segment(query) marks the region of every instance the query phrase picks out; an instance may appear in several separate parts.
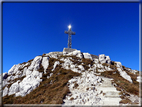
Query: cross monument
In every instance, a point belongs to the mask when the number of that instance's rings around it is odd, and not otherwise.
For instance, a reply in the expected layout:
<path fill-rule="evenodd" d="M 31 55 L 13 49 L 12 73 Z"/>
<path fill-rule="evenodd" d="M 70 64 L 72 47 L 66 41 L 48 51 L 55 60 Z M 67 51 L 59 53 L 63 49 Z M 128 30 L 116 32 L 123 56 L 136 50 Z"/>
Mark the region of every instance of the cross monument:
<path fill-rule="evenodd" d="M 71 35 L 75 35 L 75 32 L 71 31 L 71 25 L 68 26 L 68 31 L 63 32 L 67 34 L 68 34 L 68 48 L 71 48 L 72 43 L 71 36 Z"/>

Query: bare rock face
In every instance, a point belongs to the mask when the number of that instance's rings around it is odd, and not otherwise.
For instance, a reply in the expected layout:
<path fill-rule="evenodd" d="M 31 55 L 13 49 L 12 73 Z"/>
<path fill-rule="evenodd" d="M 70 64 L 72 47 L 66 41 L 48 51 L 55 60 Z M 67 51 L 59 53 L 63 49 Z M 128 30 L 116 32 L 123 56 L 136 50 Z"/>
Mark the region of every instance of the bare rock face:
<path fill-rule="evenodd" d="M 3 73 L 1 78 L 0 85 L 0 87 L 3 82 L 2 88 L 3 92 L 3 97 L 6 96 L 14 95 L 14 97 L 21 96 L 25 96 L 26 98 L 26 95 L 31 93 L 36 87 L 39 91 L 40 89 L 39 85 L 41 84 L 41 86 L 47 85 L 55 85 L 54 83 L 56 82 L 60 84 L 62 84 L 59 80 L 58 75 L 61 77 L 66 75 L 70 72 L 74 72 L 69 76 L 73 77 L 71 79 L 67 81 L 65 87 L 69 89 L 70 93 L 67 94 L 64 99 L 61 100 L 65 101 L 63 105 L 120 105 L 121 98 L 120 93 L 121 90 L 125 91 L 125 89 L 119 89 L 119 92 L 116 87 L 118 84 L 114 83 L 112 83 L 121 77 L 123 79 L 118 82 L 122 82 L 120 85 L 124 83 L 127 79 L 127 83 L 125 83 L 125 85 L 129 84 L 131 85 L 135 82 L 140 82 L 140 76 L 138 76 L 138 71 L 129 69 L 130 68 L 124 68 L 120 62 L 111 61 L 109 56 L 105 56 L 105 54 L 102 54 L 98 56 L 87 53 L 84 53 L 79 50 L 74 49 L 64 48 L 63 52 L 49 52 L 51 53 L 40 55 L 42 56 L 37 56 L 33 59 L 23 63 L 15 65 L 7 72 L 9 73 Z M 136 95 L 130 94 L 130 96 L 129 100 L 130 100 L 134 103 L 138 103 L 139 97 Z M 73 73 L 78 73 L 81 75 L 79 76 L 74 76 Z M 45 81 L 43 81 L 47 79 L 49 80 L 46 84 Z M 134 79 L 132 76 L 134 73 Z M 56 89 L 59 86 L 55 86 Z M 114 76 L 115 78 L 111 77 Z M 117 78 L 116 80 L 114 79 Z M 136 79 L 135 81 L 133 80 Z"/>
<path fill-rule="evenodd" d="M 8 73 L 3 73 L 3 79 L 6 79 L 8 77 Z"/>
<path fill-rule="evenodd" d="M 92 56 L 88 53 L 83 53 L 85 59 L 91 59 L 92 61 Z"/>
<path fill-rule="evenodd" d="M 99 54 L 99 59 L 100 63 L 106 63 L 110 64 L 111 62 L 110 57 L 109 56 L 105 56 L 105 54 L 101 54 L 100 56 Z"/>

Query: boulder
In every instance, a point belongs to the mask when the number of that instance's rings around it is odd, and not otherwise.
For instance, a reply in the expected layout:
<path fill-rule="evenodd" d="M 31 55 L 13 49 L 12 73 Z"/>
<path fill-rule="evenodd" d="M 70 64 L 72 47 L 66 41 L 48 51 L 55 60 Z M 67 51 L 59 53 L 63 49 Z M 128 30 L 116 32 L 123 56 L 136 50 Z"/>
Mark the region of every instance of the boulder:
<path fill-rule="evenodd" d="M 21 80 L 16 81 L 18 82 L 13 83 L 9 89 L 9 91 L 8 95 L 11 95 L 17 93 L 19 90 L 19 83 L 17 83 Z"/>
<path fill-rule="evenodd" d="M 117 69 L 122 77 L 132 83 L 133 83 L 133 82 L 130 76 L 124 71 L 120 68 L 117 68 Z"/>
<path fill-rule="evenodd" d="M 122 70 L 122 66 L 121 62 L 115 62 L 117 68 L 121 68 Z"/>
<path fill-rule="evenodd" d="M 92 61 L 92 56 L 88 53 L 83 53 L 84 58 L 87 59 L 91 59 Z"/>
<path fill-rule="evenodd" d="M 46 73 L 46 69 L 48 68 L 49 64 L 49 57 L 43 57 L 42 61 L 42 65 L 44 69 L 44 73 Z"/>
<path fill-rule="evenodd" d="M 99 54 L 99 59 L 100 63 L 106 63 L 110 64 L 111 62 L 110 57 L 108 56 L 103 55 L 105 54 L 101 54 L 100 56 Z"/>
<path fill-rule="evenodd" d="M 57 68 L 55 67 L 61 63 L 58 61 L 56 61 L 53 66 L 53 69 L 50 71 L 54 71 L 54 69 Z"/>
<path fill-rule="evenodd" d="M 42 56 L 39 56 L 35 57 L 31 64 L 28 68 L 28 69 L 32 71 L 33 70 L 38 70 L 42 59 Z"/>
<path fill-rule="evenodd" d="M 6 79 L 8 77 L 8 73 L 6 72 L 7 73 L 3 73 L 3 79 Z"/>
<path fill-rule="evenodd" d="M 3 91 L 3 96 L 6 96 L 8 93 L 8 88 L 6 86 Z"/>
<path fill-rule="evenodd" d="M 80 50 L 73 49 L 69 48 L 67 48 L 63 50 L 63 55 L 72 56 L 77 56 L 75 57 L 83 58 L 83 56 Z"/>

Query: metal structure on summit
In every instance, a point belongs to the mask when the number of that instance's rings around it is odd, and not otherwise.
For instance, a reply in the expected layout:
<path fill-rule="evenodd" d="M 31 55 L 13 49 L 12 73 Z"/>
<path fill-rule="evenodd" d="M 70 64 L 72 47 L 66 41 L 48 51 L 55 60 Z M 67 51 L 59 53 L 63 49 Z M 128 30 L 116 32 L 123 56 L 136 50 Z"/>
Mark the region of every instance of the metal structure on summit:
<path fill-rule="evenodd" d="M 72 42 L 72 40 L 71 35 L 75 35 L 75 32 L 71 31 L 71 25 L 69 25 L 68 28 L 69 28 L 68 31 L 63 32 L 67 34 L 68 34 L 68 48 L 71 48 Z"/>

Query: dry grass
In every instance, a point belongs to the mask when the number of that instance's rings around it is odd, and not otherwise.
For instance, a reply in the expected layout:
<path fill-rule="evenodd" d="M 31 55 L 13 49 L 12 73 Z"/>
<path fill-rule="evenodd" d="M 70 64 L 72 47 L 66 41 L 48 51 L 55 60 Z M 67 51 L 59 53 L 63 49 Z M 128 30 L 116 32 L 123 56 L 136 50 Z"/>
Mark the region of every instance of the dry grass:
<path fill-rule="evenodd" d="M 117 69 L 115 65 L 116 65 L 112 60 L 111 64 L 105 63 L 101 64 L 104 66 L 109 67 L 112 69 L 116 70 Z"/>
<path fill-rule="evenodd" d="M 124 104 L 128 104 L 126 103 L 131 104 L 132 103 L 130 99 L 129 101 L 128 97 L 127 99 L 123 99 L 118 103 L 122 104 L 120 103 Z"/>
<path fill-rule="evenodd" d="M 58 60 L 59 59 L 50 58 L 49 66 L 47 70 L 46 69 L 47 74 L 45 74 L 43 73 L 42 81 L 39 86 L 30 93 L 23 97 L 14 97 L 14 95 L 8 96 L 3 97 L 3 104 L 42 104 L 62 104 L 63 102 L 63 100 L 68 93 L 70 93 L 70 92 L 67 85 L 68 81 L 69 80 L 75 76 L 80 76 L 81 74 L 74 72 L 70 70 L 66 70 L 62 68 L 60 67 L 62 66 L 57 66 L 54 71 L 53 75 L 48 79 L 47 78 L 48 75 L 50 74 L 51 70 L 53 67 L 54 62 Z M 38 69 L 41 71 L 39 72 L 43 72 L 42 69 L 43 71 L 42 67 Z M 52 84 L 50 84 L 51 82 L 52 79 Z"/>
<path fill-rule="evenodd" d="M 82 61 L 83 64 L 82 65 L 86 71 L 87 70 L 90 68 L 89 65 L 90 63 L 91 67 L 94 63 L 91 59 L 87 59 L 83 58 Z"/>
<path fill-rule="evenodd" d="M 136 81 L 138 76 L 139 76 L 139 73 L 134 74 L 131 72 L 127 70 L 125 66 L 122 66 L 124 71 L 130 76 L 133 82 L 133 84 L 138 85 L 139 85 L 139 82 Z"/>

